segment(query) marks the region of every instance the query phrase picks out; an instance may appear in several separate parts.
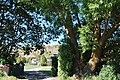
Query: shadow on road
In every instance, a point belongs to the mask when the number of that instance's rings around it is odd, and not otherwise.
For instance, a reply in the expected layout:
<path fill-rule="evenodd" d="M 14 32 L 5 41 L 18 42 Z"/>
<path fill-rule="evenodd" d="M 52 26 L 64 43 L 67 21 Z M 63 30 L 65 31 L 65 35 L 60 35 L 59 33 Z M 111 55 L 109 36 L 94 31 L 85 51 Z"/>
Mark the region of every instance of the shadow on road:
<path fill-rule="evenodd" d="M 49 78 L 51 74 L 51 72 L 49 71 L 25 71 L 25 74 L 28 80 L 41 80 L 47 78 Z"/>
<path fill-rule="evenodd" d="M 42 70 L 42 71 L 26 71 L 24 72 L 25 75 L 24 77 L 21 77 L 21 79 L 28 79 L 28 80 L 42 80 L 43 79 L 49 78 L 51 76 L 51 71 L 44 71 Z M 20 78 L 19 79 L 20 79 Z"/>

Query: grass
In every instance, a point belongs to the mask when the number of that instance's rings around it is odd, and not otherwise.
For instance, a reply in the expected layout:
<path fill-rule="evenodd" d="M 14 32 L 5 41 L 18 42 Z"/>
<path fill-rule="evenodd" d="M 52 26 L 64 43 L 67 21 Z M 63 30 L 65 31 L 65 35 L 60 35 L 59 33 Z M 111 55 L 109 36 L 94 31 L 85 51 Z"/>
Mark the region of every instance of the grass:
<path fill-rule="evenodd" d="M 40 69 L 41 72 L 42 70 L 45 71 L 51 71 L 51 66 L 41 66 Z"/>
<path fill-rule="evenodd" d="M 39 68 L 41 67 L 37 65 L 33 65 L 25 64 L 24 68 L 26 69 L 30 69 Z"/>
<path fill-rule="evenodd" d="M 17 78 L 13 76 L 10 76 L 6 77 L 0 77 L 0 80 L 17 80 Z"/>
<path fill-rule="evenodd" d="M 47 71 L 51 71 L 51 66 L 43 66 L 33 65 L 25 64 L 25 67 L 23 68 L 28 69 L 40 68 L 40 70 Z"/>

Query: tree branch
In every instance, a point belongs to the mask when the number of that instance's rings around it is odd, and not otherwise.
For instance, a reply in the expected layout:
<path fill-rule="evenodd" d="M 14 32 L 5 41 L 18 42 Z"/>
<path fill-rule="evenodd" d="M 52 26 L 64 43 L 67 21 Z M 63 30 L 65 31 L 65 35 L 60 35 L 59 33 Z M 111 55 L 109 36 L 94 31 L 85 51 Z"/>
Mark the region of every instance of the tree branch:
<path fill-rule="evenodd" d="M 120 47 L 120 43 L 114 43 L 116 44 L 112 44 L 108 46 L 105 48 L 104 47 L 103 53 L 105 53 L 109 50 L 116 49 L 114 48 L 119 48 Z"/>
<path fill-rule="evenodd" d="M 109 19 L 108 16 L 105 20 L 105 25 L 104 28 L 105 26 L 104 31 L 103 33 L 106 33 L 107 31 L 108 19 Z"/>
<path fill-rule="evenodd" d="M 113 33 L 114 33 L 115 30 L 120 26 L 120 22 L 116 23 L 115 25 L 112 25 L 114 26 L 110 29 L 105 33 L 104 32 L 99 41 L 99 43 L 102 47 L 103 46 L 107 40 L 111 35 Z"/>
<path fill-rule="evenodd" d="M 56 7 L 55 6 L 56 12 L 58 16 L 62 21 L 65 27 L 67 26 L 66 22 L 64 18 L 60 12 L 60 10 Z"/>
<path fill-rule="evenodd" d="M 80 20 L 78 16 L 78 13 L 75 13 L 76 15 L 79 27 L 81 28 L 81 25 Z"/>

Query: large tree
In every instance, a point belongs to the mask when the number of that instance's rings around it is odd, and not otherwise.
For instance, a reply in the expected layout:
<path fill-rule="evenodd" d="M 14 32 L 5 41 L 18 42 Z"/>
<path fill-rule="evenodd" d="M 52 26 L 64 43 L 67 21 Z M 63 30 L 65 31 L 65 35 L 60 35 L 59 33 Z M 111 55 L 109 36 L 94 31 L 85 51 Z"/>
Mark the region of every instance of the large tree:
<path fill-rule="evenodd" d="M 76 1 L 71 0 L 67 1 L 63 0 L 64 1 L 60 0 L 38 0 L 34 1 L 26 1 L 28 2 L 24 1 L 27 3 L 31 3 L 33 6 L 34 8 L 34 6 L 39 10 L 40 10 L 43 16 L 47 22 L 47 23 L 51 25 L 47 27 L 51 27 L 51 29 L 52 29 L 56 32 L 60 33 L 62 28 L 63 30 L 64 28 L 64 30 L 71 41 L 71 43 L 74 49 L 73 48 L 74 52 L 73 50 L 74 53 L 72 54 L 75 54 L 74 71 L 73 73 L 75 74 L 79 74 L 80 69 L 79 64 L 80 66 L 80 54 L 77 41 L 77 28 L 80 27 L 81 27 L 81 25 L 79 17 L 78 18 L 80 4 Z M 60 34 L 52 33 L 55 35 L 59 35 Z"/>
<path fill-rule="evenodd" d="M 91 59 L 89 61 L 87 67 L 86 65 L 83 71 L 85 71 L 92 72 L 95 68 L 96 65 L 100 60 L 103 53 L 102 51 L 108 46 L 105 46 L 105 45 L 107 41 L 111 36 L 118 28 L 120 25 L 120 17 L 119 13 L 120 11 L 119 0 L 111 0 L 107 1 L 99 0 L 86 0 L 88 1 L 80 0 L 68 0 L 70 1 L 62 0 L 34 0 L 36 1 L 31 1 L 31 4 L 35 6 L 40 9 L 42 13 L 47 21 L 52 24 L 53 28 L 59 28 L 64 27 L 64 30 L 65 28 L 67 34 L 71 41 L 72 46 L 73 45 L 76 58 L 74 59 L 76 59 L 74 63 L 75 63 L 75 72 L 73 73 L 79 73 L 80 67 L 79 69 L 80 61 L 80 52 L 78 47 L 77 36 L 77 29 L 80 28 L 81 28 L 81 23 L 85 26 L 90 28 L 92 30 L 93 34 L 93 44 L 94 42 L 97 44 L 95 49 L 93 50 L 92 51 Z M 94 45 L 95 44 L 91 45 L 94 46 Z M 88 70 L 85 70 L 86 69 Z"/>
<path fill-rule="evenodd" d="M 108 41 L 108 39 L 110 43 L 113 40 L 109 40 L 113 38 L 109 38 L 112 36 L 115 37 L 115 33 L 117 33 L 118 35 L 120 28 L 119 30 L 120 24 L 120 14 L 119 16 L 120 11 L 120 7 L 119 5 L 120 1 L 118 0 L 105 0 L 107 1 L 99 0 L 90 0 L 86 1 L 83 1 L 83 5 L 82 10 L 84 15 L 85 14 L 87 23 L 91 23 L 88 25 L 91 26 L 93 33 L 93 39 L 95 43 L 96 41 L 97 45 L 95 49 L 92 53 L 91 58 L 88 63 L 88 64 L 84 69 L 85 73 L 87 68 L 88 72 L 93 71 L 95 68 L 97 64 L 101 59 L 101 56 L 105 54 L 105 52 L 103 52 L 107 49 L 108 45 L 106 45 L 106 44 Z M 115 45 L 111 47 L 113 48 L 119 45 L 119 41 L 118 43 L 116 38 L 116 43 L 113 42 L 112 45 L 113 45 Z M 110 46 L 111 46 L 110 44 L 109 47 Z"/>
<path fill-rule="evenodd" d="M 118 33 L 119 29 L 120 23 L 120 14 L 119 16 L 120 11 L 120 7 L 119 5 L 120 1 L 118 0 L 105 0 L 107 1 L 99 0 L 67 0 L 69 1 L 63 0 L 20 0 L 16 0 L 16 2 L 12 0 L 10 0 L 10 2 L 12 1 L 16 3 L 17 7 L 14 4 L 12 9 L 16 8 L 18 15 L 23 17 L 25 18 L 23 22 L 28 22 L 28 24 L 33 23 L 34 23 L 34 27 L 30 25 L 29 25 L 27 29 L 29 34 L 24 34 L 28 36 L 29 36 L 27 41 L 34 40 L 38 42 L 41 40 L 37 41 L 38 39 L 42 39 L 42 42 L 45 39 L 48 41 L 59 36 L 62 31 L 65 31 L 74 49 L 73 54 L 75 54 L 74 70 L 74 74 L 78 74 L 80 71 L 80 53 L 78 45 L 79 43 L 82 44 L 82 41 L 78 42 L 78 31 L 77 33 L 78 28 L 82 28 L 86 29 L 88 26 L 93 33 L 91 34 L 90 32 L 90 35 L 94 35 L 92 37 L 93 44 L 90 44 L 92 51 L 91 59 L 89 60 L 88 65 L 85 66 L 83 71 L 84 73 L 88 72 L 92 72 L 95 68 L 96 64 L 100 61 L 102 53 L 104 55 L 102 51 L 105 51 L 110 46 L 106 45 L 107 40 L 111 41 L 113 40 L 109 40 L 113 33 Z M 42 36 L 40 34 L 45 35 L 47 35 L 48 38 L 46 38 Z M 97 44 L 95 48 L 96 49 L 93 49 L 94 43 Z M 41 37 L 39 37 L 35 38 L 35 33 L 38 37 L 39 34 Z M 118 42 L 114 44 L 114 45 L 118 45 Z M 38 33 L 39 31 L 37 30 L 40 30 L 40 33 Z M 42 33 L 41 32 L 41 31 L 45 33 L 44 34 Z M 0 5 L 4 6 L 3 4 Z M 40 22 L 40 25 L 36 25 L 39 24 Z M 19 17 L 15 18 L 18 19 L 18 18 Z M 30 30 L 28 30 L 28 29 L 32 29 Z M 35 32 L 36 30 L 37 34 Z M 118 28 L 118 31 L 115 30 L 117 30 Z"/>

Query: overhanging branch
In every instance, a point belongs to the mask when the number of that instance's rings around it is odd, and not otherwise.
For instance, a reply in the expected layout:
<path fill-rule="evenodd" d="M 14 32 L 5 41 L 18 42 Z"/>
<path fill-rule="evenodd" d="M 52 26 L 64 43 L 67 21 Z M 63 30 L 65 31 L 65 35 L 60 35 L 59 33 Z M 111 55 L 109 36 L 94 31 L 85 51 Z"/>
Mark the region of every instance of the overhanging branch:
<path fill-rule="evenodd" d="M 120 47 L 120 43 L 115 43 L 113 44 L 112 44 L 108 46 L 105 48 L 104 47 L 103 53 L 105 53 L 109 50 L 115 49 Z"/>
<path fill-rule="evenodd" d="M 113 27 L 109 29 L 105 34 L 104 32 L 99 41 L 99 43 L 102 47 L 103 46 L 107 40 L 111 35 L 113 33 L 114 33 L 115 30 L 119 28 L 117 27 L 120 27 L 120 22 L 119 22 L 114 25 L 113 26 Z"/>

